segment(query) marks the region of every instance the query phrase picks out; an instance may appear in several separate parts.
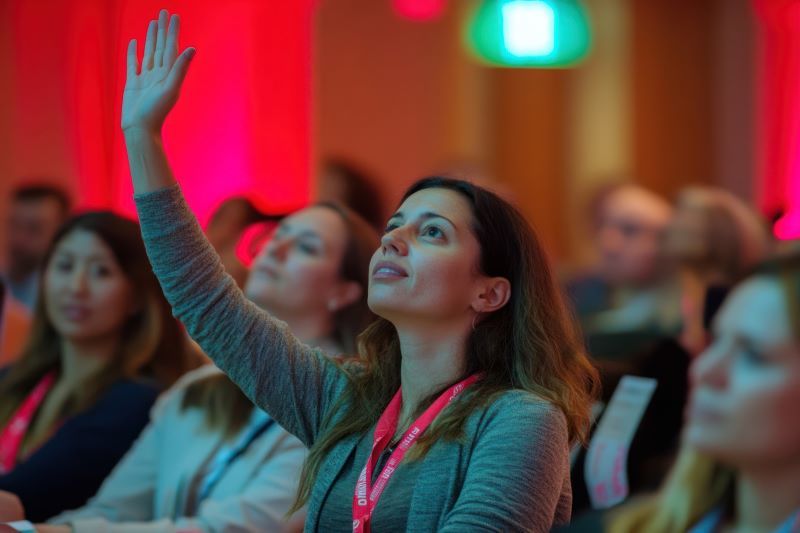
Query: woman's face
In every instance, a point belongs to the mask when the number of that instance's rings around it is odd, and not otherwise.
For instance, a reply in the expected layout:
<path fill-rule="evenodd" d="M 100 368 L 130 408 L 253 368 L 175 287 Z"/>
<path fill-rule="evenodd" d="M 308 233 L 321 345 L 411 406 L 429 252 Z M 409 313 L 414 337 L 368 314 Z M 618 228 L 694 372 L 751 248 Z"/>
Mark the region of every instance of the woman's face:
<path fill-rule="evenodd" d="M 471 229 L 472 213 L 468 200 L 450 189 L 432 188 L 418 191 L 405 200 L 398 210 L 389 220 L 381 245 L 372 258 L 370 266 L 369 305 L 373 312 L 397 324 L 401 321 L 434 324 L 452 323 L 457 324 L 469 323 L 472 315 L 470 308 L 481 276 L 478 272 L 480 246 Z"/>
<path fill-rule="evenodd" d="M 342 295 L 341 265 L 347 244 L 347 229 L 340 215 L 330 208 L 317 206 L 302 210 L 284 219 L 278 227 L 272 237 L 253 261 L 250 274 L 244 288 L 245 295 L 256 304 L 284 319 L 302 313 L 329 312 L 334 311 L 350 303 L 350 299 Z"/>
<path fill-rule="evenodd" d="M 758 277 L 745 282 L 731 294 L 719 313 L 714 326 L 715 341 L 695 362 L 691 370 L 692 392 L 687 414 L 685 437 L 688 444 L 698 450 L 732 466 L 796 461 L 800 454 L 800 418 L 797 413 L 800 403 L 800 345 L 792 334 L 785 297 L 778 282 L 768 277 Z"/>
<path fill-rule="evenodd" d="M 63 237 L 57 244 L 45 270 L 43 287 L 46 313 L 54 328 L 63 338 L 79 342 L 84 342 L 118 336 L 127 320 L 138 310 L 131 282 L 121 268 L 110 248 L 95 234 L 85 230 L 75 229 Z"/>

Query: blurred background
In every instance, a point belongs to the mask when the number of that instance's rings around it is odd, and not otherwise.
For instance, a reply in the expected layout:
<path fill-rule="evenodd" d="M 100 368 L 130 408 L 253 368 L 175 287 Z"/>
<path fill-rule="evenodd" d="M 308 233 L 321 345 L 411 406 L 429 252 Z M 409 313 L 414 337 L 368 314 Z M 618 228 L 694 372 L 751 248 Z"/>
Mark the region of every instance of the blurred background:
<path fill-rule="evenodd" d="M 183 16 L 183 43 L 199 49 L 179 105 L 167 125 L 168 151 L 191 204 L 204 222 L 223 198 L 244 193 L 266 210 L 285 211 L 307 204 L 325 182 L 333 160 L 358 168 L 375 187 L 374 198 L 386 215 L 406 185 L 422 175 L 445 172 L 491 183 L 519 205 L 563 266 L 577 267 L 590 260 L 590 204 L 602 187 L 620 183 L 637 183 L 671 200 L 687 184 L 718 185 L 755 206 L 771 221 L 782 217 L 775 231 L 787 238 L 799 233 L 795 208 L 800 201 L 796 139 L 800 129 L 800 103 L 796 89 L 800 66 L 800 2 L 785 0 L 271 0 L 0 0 L 0 210 L 10 190 L 24 180 L 50 181 L 68 188 L 80 208 L 111 207 L 133 214 L 128 174 L 118 122 L 124 75 L 124 48 L 162 6 Z"/>

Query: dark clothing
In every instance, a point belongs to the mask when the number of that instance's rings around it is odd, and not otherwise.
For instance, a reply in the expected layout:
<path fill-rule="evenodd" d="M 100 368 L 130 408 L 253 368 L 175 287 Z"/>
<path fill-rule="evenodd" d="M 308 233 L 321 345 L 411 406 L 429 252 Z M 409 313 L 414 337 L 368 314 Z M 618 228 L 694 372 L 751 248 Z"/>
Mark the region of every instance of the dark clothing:
<path fill-rule="evenodd" d="M 608 402 L 622 376 L 631 375 L 656 379 L 658 384 L 631 443 L 627 464 L 627 473 L 631 495 L 654 490 L 660 486 L 670 467 L 678 447 L 685 406 L 688 398 L 688 375 L 690 356 L 675 339 L 664 339 L 638 356 L 627 361 L 613 362 L 600 362 L 603 387 L 604 403 Z M 577 516 L 591 507 L 584 477 L 585 450 L 580 453 L 571 471 L 573 491 L 573 516 Z"/>
<path fill-rule="evenodd" d="M 16 494 L 24 505 L 27 519 L 33 522 L 41 522 L 65 510 L 80 507 L 95 493 L 111 470 L 127 451 L 149 420 L 149 412 L 158 395 L 158 388 L 148 382 L 121 380 L 109 388 L 92 407 L 77 415 L 66 420 L 44 444 L 7 474 L 0 477 L 0 489 Z"/>

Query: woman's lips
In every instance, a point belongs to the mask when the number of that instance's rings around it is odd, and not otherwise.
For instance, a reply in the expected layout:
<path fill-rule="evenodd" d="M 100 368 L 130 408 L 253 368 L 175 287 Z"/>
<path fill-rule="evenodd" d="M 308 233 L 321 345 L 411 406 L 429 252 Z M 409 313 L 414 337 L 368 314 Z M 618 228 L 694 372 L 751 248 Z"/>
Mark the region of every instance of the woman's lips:
<path fill-rule="evenodd" d="M 84 305 L 69 304 L 61 306 L 62 315 L 69 320 L 76 322 L 86 320 L 91 314 L 91 309 Z"/>
<path fill-rule="evenodd" d="M 372 275 L 373 279 L 380 280 L 388 280 L 404 278 L 408 276 L 406 270 L 394 263 L 384 261 L 375 265 Z"/>

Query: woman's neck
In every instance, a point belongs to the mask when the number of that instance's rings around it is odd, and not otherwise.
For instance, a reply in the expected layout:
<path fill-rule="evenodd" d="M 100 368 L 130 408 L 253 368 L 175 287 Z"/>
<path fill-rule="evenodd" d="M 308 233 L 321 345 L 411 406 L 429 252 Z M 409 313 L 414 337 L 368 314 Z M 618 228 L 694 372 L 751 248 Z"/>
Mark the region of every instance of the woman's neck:
<path fill-rule="evenodd" d="M 793 513 L 800 509 L 800 458 L 793 464 L 789 465 L 783 464 L 749 470 L 740 471 L 737 477 L 735 499 L 735 531 L 774 531 Z"/>
<path fill-rule="evenodd" d="M 463 375 L 466 366 L 465 355 L 466 334 L 444 334 L 440 332 L 423 332 L 398 329 L 402 359 L 401 364 L 401 383 L 403 404 L 400 418 L 408 423 L 424 399 L 441 389 L 453 383 Z"/>
<path fill-rule="evenodd" d="M 107 338 L 83 342 L 63 339 L 61 343 L 61 371 L 58 382 L 62 386 L 77 386 L 95 374 L 109 362 L 114 356 L 119 343 L 119 338 L 115 336 Z"/>

